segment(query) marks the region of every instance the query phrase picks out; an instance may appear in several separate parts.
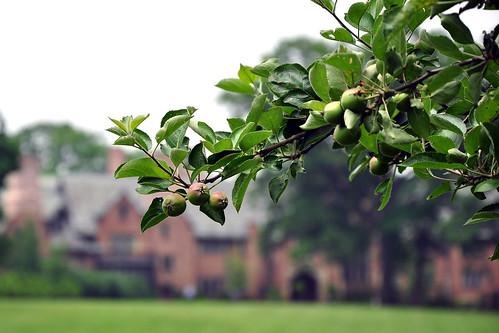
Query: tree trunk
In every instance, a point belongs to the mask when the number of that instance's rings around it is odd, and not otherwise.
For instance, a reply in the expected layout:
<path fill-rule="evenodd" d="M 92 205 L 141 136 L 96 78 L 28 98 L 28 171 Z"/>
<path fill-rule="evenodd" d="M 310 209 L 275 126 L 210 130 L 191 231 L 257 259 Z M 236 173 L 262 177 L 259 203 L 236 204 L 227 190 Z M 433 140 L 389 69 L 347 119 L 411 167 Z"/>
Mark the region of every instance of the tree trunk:
<path fill-rule="evenodd" d="M 397 250 L 395 244 L 397 244 L 397 235 L 389 233 L 383 233 L 381 237 L 381 245 L 382 267 L 381 303 L 386 304 L 393 304 L 398 302 L 398 292 L 396 288 L 395 281 L 396 273 L 394 255 Z"/>
<path fill-rule="evenodd" d="M 411 300 L 412 304 L 417 305 L 421 305 L 425 300 L 426 293 L 425 278 L 425 270 L 428 259 L 429 252 L 430 248 L 430 241 L 429 234 L 428 230 L 424 229 L 418 232 L 415 239 L 416 258 L 414 266 L 414 282 L 411 296 Z"/>

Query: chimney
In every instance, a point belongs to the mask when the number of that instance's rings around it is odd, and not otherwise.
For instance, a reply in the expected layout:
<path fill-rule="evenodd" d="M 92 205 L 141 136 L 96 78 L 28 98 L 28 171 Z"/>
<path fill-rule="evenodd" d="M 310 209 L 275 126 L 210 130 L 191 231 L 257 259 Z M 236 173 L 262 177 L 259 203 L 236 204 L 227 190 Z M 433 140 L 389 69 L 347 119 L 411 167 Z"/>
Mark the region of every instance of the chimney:
<path fill-rule="evenodd" d="M 119 166 L 127 161 L 125 153 L 122 148 L 115 147 L 113 147 L 109 149 L 108 153 L 107 172 L 112 175 L 113 175 L 115 171 Z"/>

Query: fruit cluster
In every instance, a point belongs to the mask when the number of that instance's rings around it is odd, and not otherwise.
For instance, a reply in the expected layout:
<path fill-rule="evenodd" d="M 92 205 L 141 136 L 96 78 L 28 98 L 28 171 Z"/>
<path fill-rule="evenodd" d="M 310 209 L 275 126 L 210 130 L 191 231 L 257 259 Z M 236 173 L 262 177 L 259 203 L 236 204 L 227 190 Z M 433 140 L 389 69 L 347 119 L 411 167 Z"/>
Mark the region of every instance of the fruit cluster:
<path fill-rule="evenodd" d="M 205 183 L 197 183 L 193 183 L 189 188 L 185 196 L 178 192 L 171 193 L 164 198 L 162 205 L 163 212 L 168 216 L 174 217 L 182 214 L 186 209 L 186 198 L 192 205 L 199 206 L 208 203 L 210 209 L 216 212 L 223 211 L 228 205 L 228 200 L 226 195 L 221 192 L 214 192 L 211 196 L 208 187 Z"/>
<path fill-rule="evenodd" d="M 341 146 L 349 146 L 357 143 L 361 137 L 361 128 L 362 122 L 367 131 L 372 134 L 379 132 L 381 128 L 379 124 L 380 121 L 378 112 L 372 110 L 367 106 L 366 93 L 359 88 L 352 88 L 343 92 L 339 101 L 334 101 L 327 104 L 324 109 L 323 116 L 325 121 L 335 127 L 333 137 L 336 143 Z M 373 175 L 380 176 L 386 175 L 391 169 L 391 163 L 403 152 L 392 146 L 378 141 L 378 147 L 379 153 L 371 158 L 368 165 L 370 171 Z M 408 94 L 404 93 L 396 94 L 391 100 L 396 104 L 398 110 L 406 113 L 410 106 L 410 99 Z M 380 108 L 385 108 L 382 104 Z"/>

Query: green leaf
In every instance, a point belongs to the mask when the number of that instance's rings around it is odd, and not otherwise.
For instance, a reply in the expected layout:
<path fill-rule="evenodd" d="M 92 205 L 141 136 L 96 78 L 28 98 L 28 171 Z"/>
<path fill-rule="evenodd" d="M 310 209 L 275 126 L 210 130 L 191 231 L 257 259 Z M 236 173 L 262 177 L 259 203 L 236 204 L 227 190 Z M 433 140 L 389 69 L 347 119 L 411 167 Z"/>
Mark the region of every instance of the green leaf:
<path fill-rule="evenodd" d="M 271 179 L 268 185 L 270 196 L 274 203 L 278 203 L 279 199 L 285 190 L 288 184 L 289 180 L 289 174 L 290 173 L 286 172 L 282 174 Z"/>
<path fill-rule="evenodd" d="M 135 189 L 136 192 L 143 195 L 147 195 L 161 192 L 165 192 L 167 190 L 165 190 L 150 186 L 141 185 Z"/>
<path fill-rule="evenodd" d="M 460 169 L 465 170 L 468 168 L 464 165 L 459 163 L 451 163 L 446 160 L 446 154 L 439 153 L 435 152 L 424 152 L 412 156 L 408 158 L 398 166 L 417 168 L 443 169 Z"/>
<path fill-rule="evenodd" d="M 233 147 L 236 148 L 239 146 L 239 143 L 242 137 L 246 134 L 254 130 L 256 127 L 255 123 L 251 122 L 250 123 L 246 123 L 243 125 L 233 130 L 232 135 L 231 133 L 230 138 L 232 141 Z"/>
<path fill-rule="evenodd" d="M 223 210 L 221 211 L 215 211 L 210 207 L 209 202 L 207 202 L 200 206 L 200 211 L 202 212 L 211 219 L 216 222 L 222 225 L 224 225 L 225 221 L 225 214 Z"/>
<path fill-rule="evenodd" d="M 325 102 L 314 100 L 312 100 L 305 103 L 304 102 L 304 106 L 308 109 L 315 111 L 323 111 L 326 105 L 327 105 Z"/>
<path fill-rule="evenodd" d="M 226 139 L 221 140 L 214 145 L 214 148 L 216 153 L 228 150 L 231 150 L 233 147 L 232 141 L 230 138 L 226 138 Z"/>
<path fill-rule="evenodd" d="M 439 89 L 443 87 L 449 82 L 457 77 L 465 71 L 459 66 L 450 66 L 446 67 L 435 75 L 433 77 L 431 81 L 427 84 L 427 88 L 430 93 L 436 92 Z"/>
<path fill-rule="evenodd" d="M 481 127 L 479 126 L 475 127 L 469 131 L 468 132 L 465 137 L 464 143 L 464 147 L 467 153 L 471 155 L 475 154 L 478 150 L 480 146 L 480 137 Z"/>
<path fill-rule="evenodd" d="M 308 71 L 299 64 L 285 64 L 276 67 L 269 77 L 267 85 L 272 92 L 284 103 L 300 107 L 302 107 L 305 101 L 316 99 L 315 93 L 310 83 Z"/>
<path fill-rule="evenodd" d="M 162 207 L 163 198 L 158 197 L 153 199 L 148 209 L 142 218 L 141 223 L 141 233 L 161 222 L 168 217 L 163 210 Z"/>
<path fill-rule="evenodd" d="M 196 133 L 209 142 L 213 144 L 215 144 L 216 140 L 216 136 L 215 133 L 211 127 L 207 124 L 203 122 L 191 119 L 190 119 L 189 123 L 189 127 Z"/>
<path fill-rule="evenodd" d="M 432 130 L 431 127 L 430 118 L 426 111 L 422 108 L 413 108 L 407 113 L 408 121 L 413 131 L 423 138 L 427 139 L 430 135 Z"/>
<path fill-rule="evenodd" d="M 468 225 L 487 221 L 497 219 L 499 219 L 499 203 L 493 203 L 495 204 L 488 205 L 483 207 L 476 212 L 464 225 Z"/>
<path fill-rule="evenodd" d="M 389 200 L 390 200 L 394 177 L 390 177 L 390 178 L 383 180 L 376 188 L 374 192 L 376 195 L 381 194 L 382 194 L 380 207 L 379 206 L 378 211 L 380 211 L 388 204 Z"/>
<path fill-rule="evenodd" d="M 316 111 L 310 111 L 306 121 L 303 125 L 300 126 L 301 129 L 306 130 L 310 130 L 329 125 L 324 119 L 320 112 Z"/>
<path fill-rule="evenodd" d="M 131 130 L 135 130 L 137 127 L 139 125 L 146 119 L 149 117 L 149 114 L 145 115 L 140 115 L 134 118 L 131 123 Z"/>
<path fill-rule="evenodd" d="M 358 28 L 363 31 L 371 31 L 374 23 L 374 19 L 368 11 L 368 4 L 359 2 L 353 4 L 345 15 L 345 20 L 349 23 L 356 28 Z"/>
<path fill-rule="evenodd" d="M 432 93 L 431 98 L 432 102 L 434 102 L 440 104 L 445 104 L 449 102 L 456 97 L 460 90 L 462 85 L 460 81 L 451 81 L 447 83 L 444 86 Z"/>
<path fill-rule="evenodd" d="M 147 150 L 151 149 L 152 143 L 152 142 L 149 136 L 144 132 L 136 128 L 132 133 L 132 135 L 137 143 L 143 148 L 146 150 Z"/>
<path fill-rule="evenodd" d="M 331 101 L 329 94 L 330 87 L 327 72 L 326 65 L 316 61 L 310 70 L 309 75 L 310 82 L 316 94 L 320 97 L 322 101 L 328 102 Z"/>
<path fill-rule="evenodd" d="M 340 42 L 347 42 L 345 43 L 355 44 L 355 39 L 349 31 L 343 28 L 337 28 L 334 30 L 323 30 L 320 32 L 321 34 L 324 38 Z"/>
<path fill-rule="evenodd" d="M 248 173 L 252 170 L 257 167 L 262 163 L 263 159 L 259 156 L 252 156 L 246 155 L 237 158 L 231 161 L 224 169 L 221 174 L 224 180 L 229 178 L 237 174 L 242 173 Z"/>
<path fill-rule="evenodd" d="M 417 11 L 410 20 L 408 24 L 408 28 L 412 31 L 415 31 L 422 23 L 426 21 L 426 20 L 431 14 L 431 10 L 428 8 L 421 8 L 417 10 Z"/>
<path fill-rule="evenodd" d="M 175 166 L 176 167 L 178 167 L 179 164 L 183 162 L 188 153 L 188 151 L 177 148 L 172 148 L 174 149 L 171 149 L 169 157 L 170 157 L 170 159 Z"/>
<path fill-rule="evenodd" d="M 244 82 L 250 84 L 254 83 L 258 77 L 257 75 L 251 72 L 251 67 L 240 64 L 240 68 L 238 72 L 238 77 Z"/>
<path fill-rule="evenodd" d="M 239 143 L 239 147 L 240 147 L 242 151 L 246 151 L 267 139 L 272 135 L 272 132 L 267 130 L 262 130 L 260 131 L 250 132 L 244 135 L 241 139 Z"/>
<path fill-rule="evenodd" d="M 160 142 L 166 138 L 170 136 L 176 131 L 183 125 L 188 123 L 187 122 L 192 118 L 192 116 L 186 115 L 177 115 L 167 119 L 162 127 L 163 128 L 165 129 L 161 136 L 157 137 L 155 141 Z"/>
<path fill-rule="evenodd" d="M 395 128 L 384 128 L 380 133 L 385 142 L 391 145 L 404 144 L 406 144 L 414 142 L 418 140 L 418 138 L 411 135 L 405 131 L 401 129 Z"/>
<path fill-rule="evenodd" d="M 150 177 L 139 177 L 137 182 L 139 185 L 153 187 L 159 189 L 166 190 L 170 186 L 174 184 L 171 181 L 163 179 L 164 178 Z"/>
<path fill-rule="evenodd" d="M 464 44 L 473 44 L 473 37 L 469 29 L 461 20 L 458 13 L 446 14 L 448 15 L 442 14 L 440 15 L 442 27 L 449 32 L 451 36 L 456 42 Z"/>
<path fill-rule="evenodd" d="M 207 170 L 210 173 L 225 166 L 233 160 L 241 155 L 241 152 L 236 150 L 227 150 L 212 155 L 208 157 L 208 162 L 210 166 Z"/>
<path fill-rule="evenodd" d="M 274 134 L 278 133 L 281 126 L 281 124 L 283 120 L 283 112 L 281 108 L 280 107 L 276 107 L 263 111 L 262 113 L 259 121 L 259 125 L 268 130 L 271 130 Z"/>
<path fill-rule="evenodd" d="M 140 158 L 131 160 L 119 166 L 116 170 L 114 174 L 114 178 L 116 179 L 128 177 L 140 177 L 144 176 L 161 178 L 165 179 L 169 179 L 170 175 L 165 171 L 157 166 L 155 162 L 150 158 Z M 158 160 L 162 167 L 170 172 L 172 172 L 170 168 L 164 160 Z"/>
<path fill-rule="evenodd" d="M 247 190 L 249 184 L 254 175 L 253 173 L 249 173 L 247 174 L 240 174 L 236 180 L 232 192 L 232 197 L 233 205 L 238 213 L 240 209 L 244 199 L 245 194 Z"/>
<path fill-rule="evenodd" d="M 133 135 L 126 135 L 120 137 L 113 142 L 113 145 L 119 145 L 130 146 L 134 146 L 135 142 L 135 137 L 134 139 Z"/>
<path fill-rule="evenodd" d="M 330 65 L 326 65 L 327 74 L 327 78 L 330 86 L 329 94 L 331 98 L 331 100 L 336 101 L 340 100 L 340 98 L 343 92 L 348 89 L 348 87 L 345 80 L 345 76 L 342 70 L 338 68 L 334 67 Z"/>
<path fill-rule="evenodd" d="M 250 123 L 251 122 L 257 124 L 258 124 L 260 118 L 263 111 L 264 111 L 265 101 L 266 103 L 267 94 L 262 94 L 264 95 L 259 95 L 254 98 L 251 105 L 250 110 L 246 118 L 246 123 Z"/>
<path fill-rule="evenodd" d="M 350 130 L 354 128 L 357 128 L 360 124 L 361 118 L 361 114 L 356 113 L 349 109 L 344 110 L 344 122 L 346 127 Z"/>
<path fill-rule="evenodd" d="M 431 47 L 437 50 L 442 54 L 454 59 L 460 60 L 464 60 L 468 58 L 468 56 L 464 55 L 459 49 L 454 42 L 447 37 L 442 35 L 433 35 L 429 34 L 423 29 L 420 33 L 420 39 Z"/>
<path fill-rule="evenodd" d="M 430 115 L 431 123 L 442 128 L 453 132 L 463 137 L 466 133 L 466 126 L 462 120 L 457 117 L 447 114 L 440 113 L 438 114 L 434 114 Z"/>
<path fill-rule="evenodd" d="M 450 186 L 450 182 L 448 181 L 444 181 L 428 195 L 427 200 L 429 200 L 437 197 L 448 192 L 452 191 L 451 187 Z"/>
<path fill-rule="evenodd" d="M 324 60 L 324 63 L 328 64 L 332 66 L 340 69 L 344 71 L 349 71 L 353 72 L 358 75 L 362 74 L 362 60 L 358 53 L 334 53 L 332 54 Z"/>
<path fill-rule="evenodd" d="M 489 179 L 485 181 L 483 181 L 477 184 L 474 190 L 476 192 L 485 192 L 496 189 L 499 187 L 499 178 L 492 178 L 494 179 Z"/>
<path fill-rule="evenodd" d="M 499 157 L 499 127 L 493 123 L 489 122 L 484 122 L 480 125 L 482 125 L 482 129 L 490 141 L 490 146 L 489 150 L 490 154 L 494 157 Z"/>
<path fill-rule="evenodd" d="M 493 90 L 485 94 L 478 103 L 478 105 L 475 111 L 475 117 L 476 121 L 480 123 L 483 122 L 490 121 L 496 117 L 499 112 L 499 93 L 497 90 Z"/>
<path fill-rule="evenodd" d="M 495 249 L 494 253 L 488 258 L 490 261 L 499 260 L 499 244 L 498 244 Z"/>
<path fill-rule="evenodd" d="M 249 84 L 238 78 L 227 78 L 219 81 L 216 85 L 216 87 L 217 87 L 230 92 L 241 93 L 253 95 L 254 91 L 253 87 Z"/>
<path fill-rule="evenodd" d="M 122 129 L 126 134 L 128 132 L 126 127 L 125 124 L 124 125 L 121 121 L 111 118 L 109 118 L 110 120 L 118 126 L 118 128 Z"/>
<path fill-rule="evenodd" d="M 121 136 L 125 136 L 127 135 L 126 131 L 125 131 L 121 128 L 117 126 L 113 126 L 115 127 L 108 128 L 105 130 L 116 135 Z"/>
<path fill-rule="evenodd" d="M 203 145 L 202 143 L 198 143 L 197 145 L 193 147 L 190 153 L 188 158 L 189 162 L 190 165 L 197 169 L 207 164 L 207 160 L 204 154 L 203 149 Z"/>
<path fill-rule="evenodd" d="M 431 146 L 439 153 L 447 154 L 448 150 L 456 147 L 453 140 L 448 137 L 440 135 L 433 135 L 428 137 L 428 141 L 429 141 Z"/>
<path fill-rule="evenodd" d="M 260 64 L 256 66 L 251 69 L 251 72 L 257 75 L 262 77 L 267 78 L 269 77 L 271 72 L 277 67 L 280 65 L 278 63 L 279 59 L 277 58 L 270 58 L 265 60 Z"/>
<path fill-rule="evenodd" d="M 237 117 L 233 118 L 228 118 L 227 121 L 231 130 L 232 131 L 233 131 L 238 128 L 243 126 L 247 123 L 246 122 L 244 119 Z"/>

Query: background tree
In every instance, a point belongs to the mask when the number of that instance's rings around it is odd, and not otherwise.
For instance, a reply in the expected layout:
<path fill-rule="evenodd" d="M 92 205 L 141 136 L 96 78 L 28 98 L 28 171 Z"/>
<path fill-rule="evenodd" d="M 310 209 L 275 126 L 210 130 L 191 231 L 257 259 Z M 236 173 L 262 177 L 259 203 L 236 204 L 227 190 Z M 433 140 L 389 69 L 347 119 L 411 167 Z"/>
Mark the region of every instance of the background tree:
<path fill-rule="evenodd" d="M 17 142 L 14 138 L 7 136 L 6 131 L 6 125 L 4 120 L 0 114 L 0 116 L 0 174 L 0 187 L 4 186 L 3 185 L 4 179 L 7 174 L 11 171 L 17 168 L 18 162 L 18 146 Z M 1 210 L 0 208 L 0 220 L 1 218 Z"/>
<path fill-rule="evenodd" d="M 21 153 L 25 155 L 33 155 L 37 156 L 40 162 L 43 172 L 48 173 L 75 171 L 101 171 L 105 169 L 107 153 L 107 148 L 102 138 L 94 134 L 75 128 L 68 124 L 57 124 L 45 123 L 31 126 L 21 130 L 17 136 Z"/>
<path fill-rule="evenodd" d="M 287 63 L 297 63 L 303 66 L 307 66 L 313 62 L 321 58 L 323 54 L 330 52 L 336 47 L 321 40 L 314 40 L 304 37 L 297 37 L 280 41 L 275 49 L 263 55 L 262 60 L 267 59 L 279 59 L 280 62 Z M 220 94 L 219 99 L 221 103 L 226 105 L 231 116 L 238 117 L 244 116 L 248 111 L 250 109 L 253 98 L 251 95 L 243 94 L 236 94 L 225 91 Z"/>

